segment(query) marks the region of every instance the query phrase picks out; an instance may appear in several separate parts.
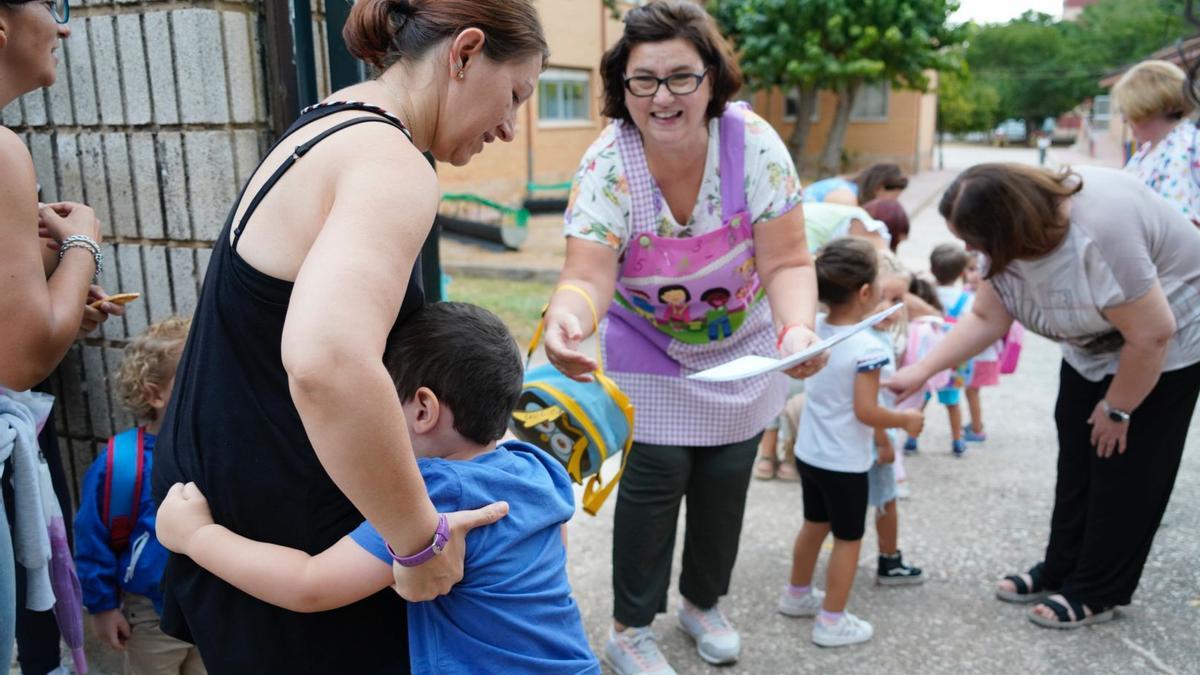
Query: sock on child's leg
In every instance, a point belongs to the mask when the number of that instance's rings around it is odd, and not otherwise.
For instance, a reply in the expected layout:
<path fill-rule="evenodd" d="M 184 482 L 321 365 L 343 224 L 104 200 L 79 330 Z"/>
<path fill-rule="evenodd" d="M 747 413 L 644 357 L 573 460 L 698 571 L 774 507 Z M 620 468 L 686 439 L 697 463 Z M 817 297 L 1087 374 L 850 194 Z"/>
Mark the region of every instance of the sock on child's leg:
<path fill-rule="evenodd" d="M 832 625 L 838 623 L 845 614 L 845 611 L 835 612 L 830 612 L 822 608 L 818 616 L 818 619 L 827 625 Z"/>
<path fill-rule="evenodd" d="M 788 593 L 794 597 L 802 597 L 810 594 L 812 590 L 812 584 L 802 586 L 798 586 L 789 584 L 787 588 Z"/>

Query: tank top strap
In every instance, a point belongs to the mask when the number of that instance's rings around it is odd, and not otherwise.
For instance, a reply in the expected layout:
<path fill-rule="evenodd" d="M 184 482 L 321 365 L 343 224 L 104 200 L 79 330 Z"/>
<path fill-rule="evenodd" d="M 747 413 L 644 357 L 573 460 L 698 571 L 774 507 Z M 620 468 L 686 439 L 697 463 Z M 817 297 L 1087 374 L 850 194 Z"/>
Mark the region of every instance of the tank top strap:
<path fill-rule="evenodd" d="M 399 119 L 379 107 L 357 102 L 329 102 L 315 105 L 305 109 L 300 116 L 280 139 L 276 141 L 264 157 L 269 155 L 299 129 L 329 115 L 347 110 L 360 110 L 371 114 L 370 116 L 356 117 L 338 124 L 324 131 L 304 143 L 297 145 L 290 156 L 281 163 L 255 194 L 233 232 L 232 248 L 236 250 L 238 243 L 246 225 L 262 201 L 274 186 L 295 163 L 321 141 L 346 128 L 364 123 L 373 122 L 390 124 L 400 130 L 411 141 L 411 134 Z"/>

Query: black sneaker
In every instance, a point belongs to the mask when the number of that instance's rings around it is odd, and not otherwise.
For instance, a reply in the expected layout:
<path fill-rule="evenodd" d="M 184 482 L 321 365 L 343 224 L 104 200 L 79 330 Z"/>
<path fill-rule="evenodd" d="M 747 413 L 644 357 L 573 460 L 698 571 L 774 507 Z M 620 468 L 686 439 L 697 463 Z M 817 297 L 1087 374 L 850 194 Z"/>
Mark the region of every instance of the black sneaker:
<path fill-rule="evenodd" d="M 894 556 L 879 555 L 878 560 L 877 582 L 882 585 L 912 585 L 924 583 L 925 579 L 922 569 L 905 564 L 899 551 Z"/>

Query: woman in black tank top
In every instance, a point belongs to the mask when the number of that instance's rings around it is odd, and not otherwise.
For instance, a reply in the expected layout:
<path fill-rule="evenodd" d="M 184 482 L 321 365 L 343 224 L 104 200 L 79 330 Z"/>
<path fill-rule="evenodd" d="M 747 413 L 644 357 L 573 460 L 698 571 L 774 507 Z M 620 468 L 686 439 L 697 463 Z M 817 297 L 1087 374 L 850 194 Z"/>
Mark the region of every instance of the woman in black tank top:
<path fill-rule="evenodd" d="M 546 56 L 545 42 L 531 0 L 358 0 L 344 32 L 351 50 L 381 73 L 377 79 L 337 92 L 326 102 L 305 110 L 267 155 L 231 211 L 213 253 L 156 451 L 153 481 L 156 500 L 175 482 L 195 481 L 207 497 L 216 521 L 245 536 L 317 554 L 369 518 L 400 554 L 410 555 L 429 547 L 438 519 L 416 468 L 399 399 L 381 360 L 385 341 L 424 300 L 415 261 L 437 209 L 437 179 L 420 153 L 428 150 L 439 160 L 462 164 L 492 139 L 512 140 L 515 111 L 532 93 Z M 171 556 L 164 580 L 164 631 L 197 644 L 211 673 L 408 673 L 404 601 L 390 590 L 336 611 L 303 615 L 262 603 L 215 578 L 183 556 Z M 465 531 L 503 516 L 502 508 L 450 514 L 451 540 L 445 554 L 397 576 L 400 594 L 412 601 L 436 597 L 462 577 Z"/>

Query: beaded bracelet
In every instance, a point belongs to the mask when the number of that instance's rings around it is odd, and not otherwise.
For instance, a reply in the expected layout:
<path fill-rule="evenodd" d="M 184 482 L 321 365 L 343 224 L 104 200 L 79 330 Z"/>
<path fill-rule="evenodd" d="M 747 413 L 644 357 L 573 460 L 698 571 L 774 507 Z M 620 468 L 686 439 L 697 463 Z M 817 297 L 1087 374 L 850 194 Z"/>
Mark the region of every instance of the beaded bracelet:
<path fill-rule="evenodd" d="M 102 270 L 103 260 L 103 256 L 98 243 L 85 235 L 73 235 L 66 238 L 61 242 L 59 250 L 59 259 L 61 260 L 67 251 L 73 248 L 79 248 L 84 249 L 91 253 L 94 259 L 95 267 L 93 278 L 93 282 L 98 282 Z"/>

